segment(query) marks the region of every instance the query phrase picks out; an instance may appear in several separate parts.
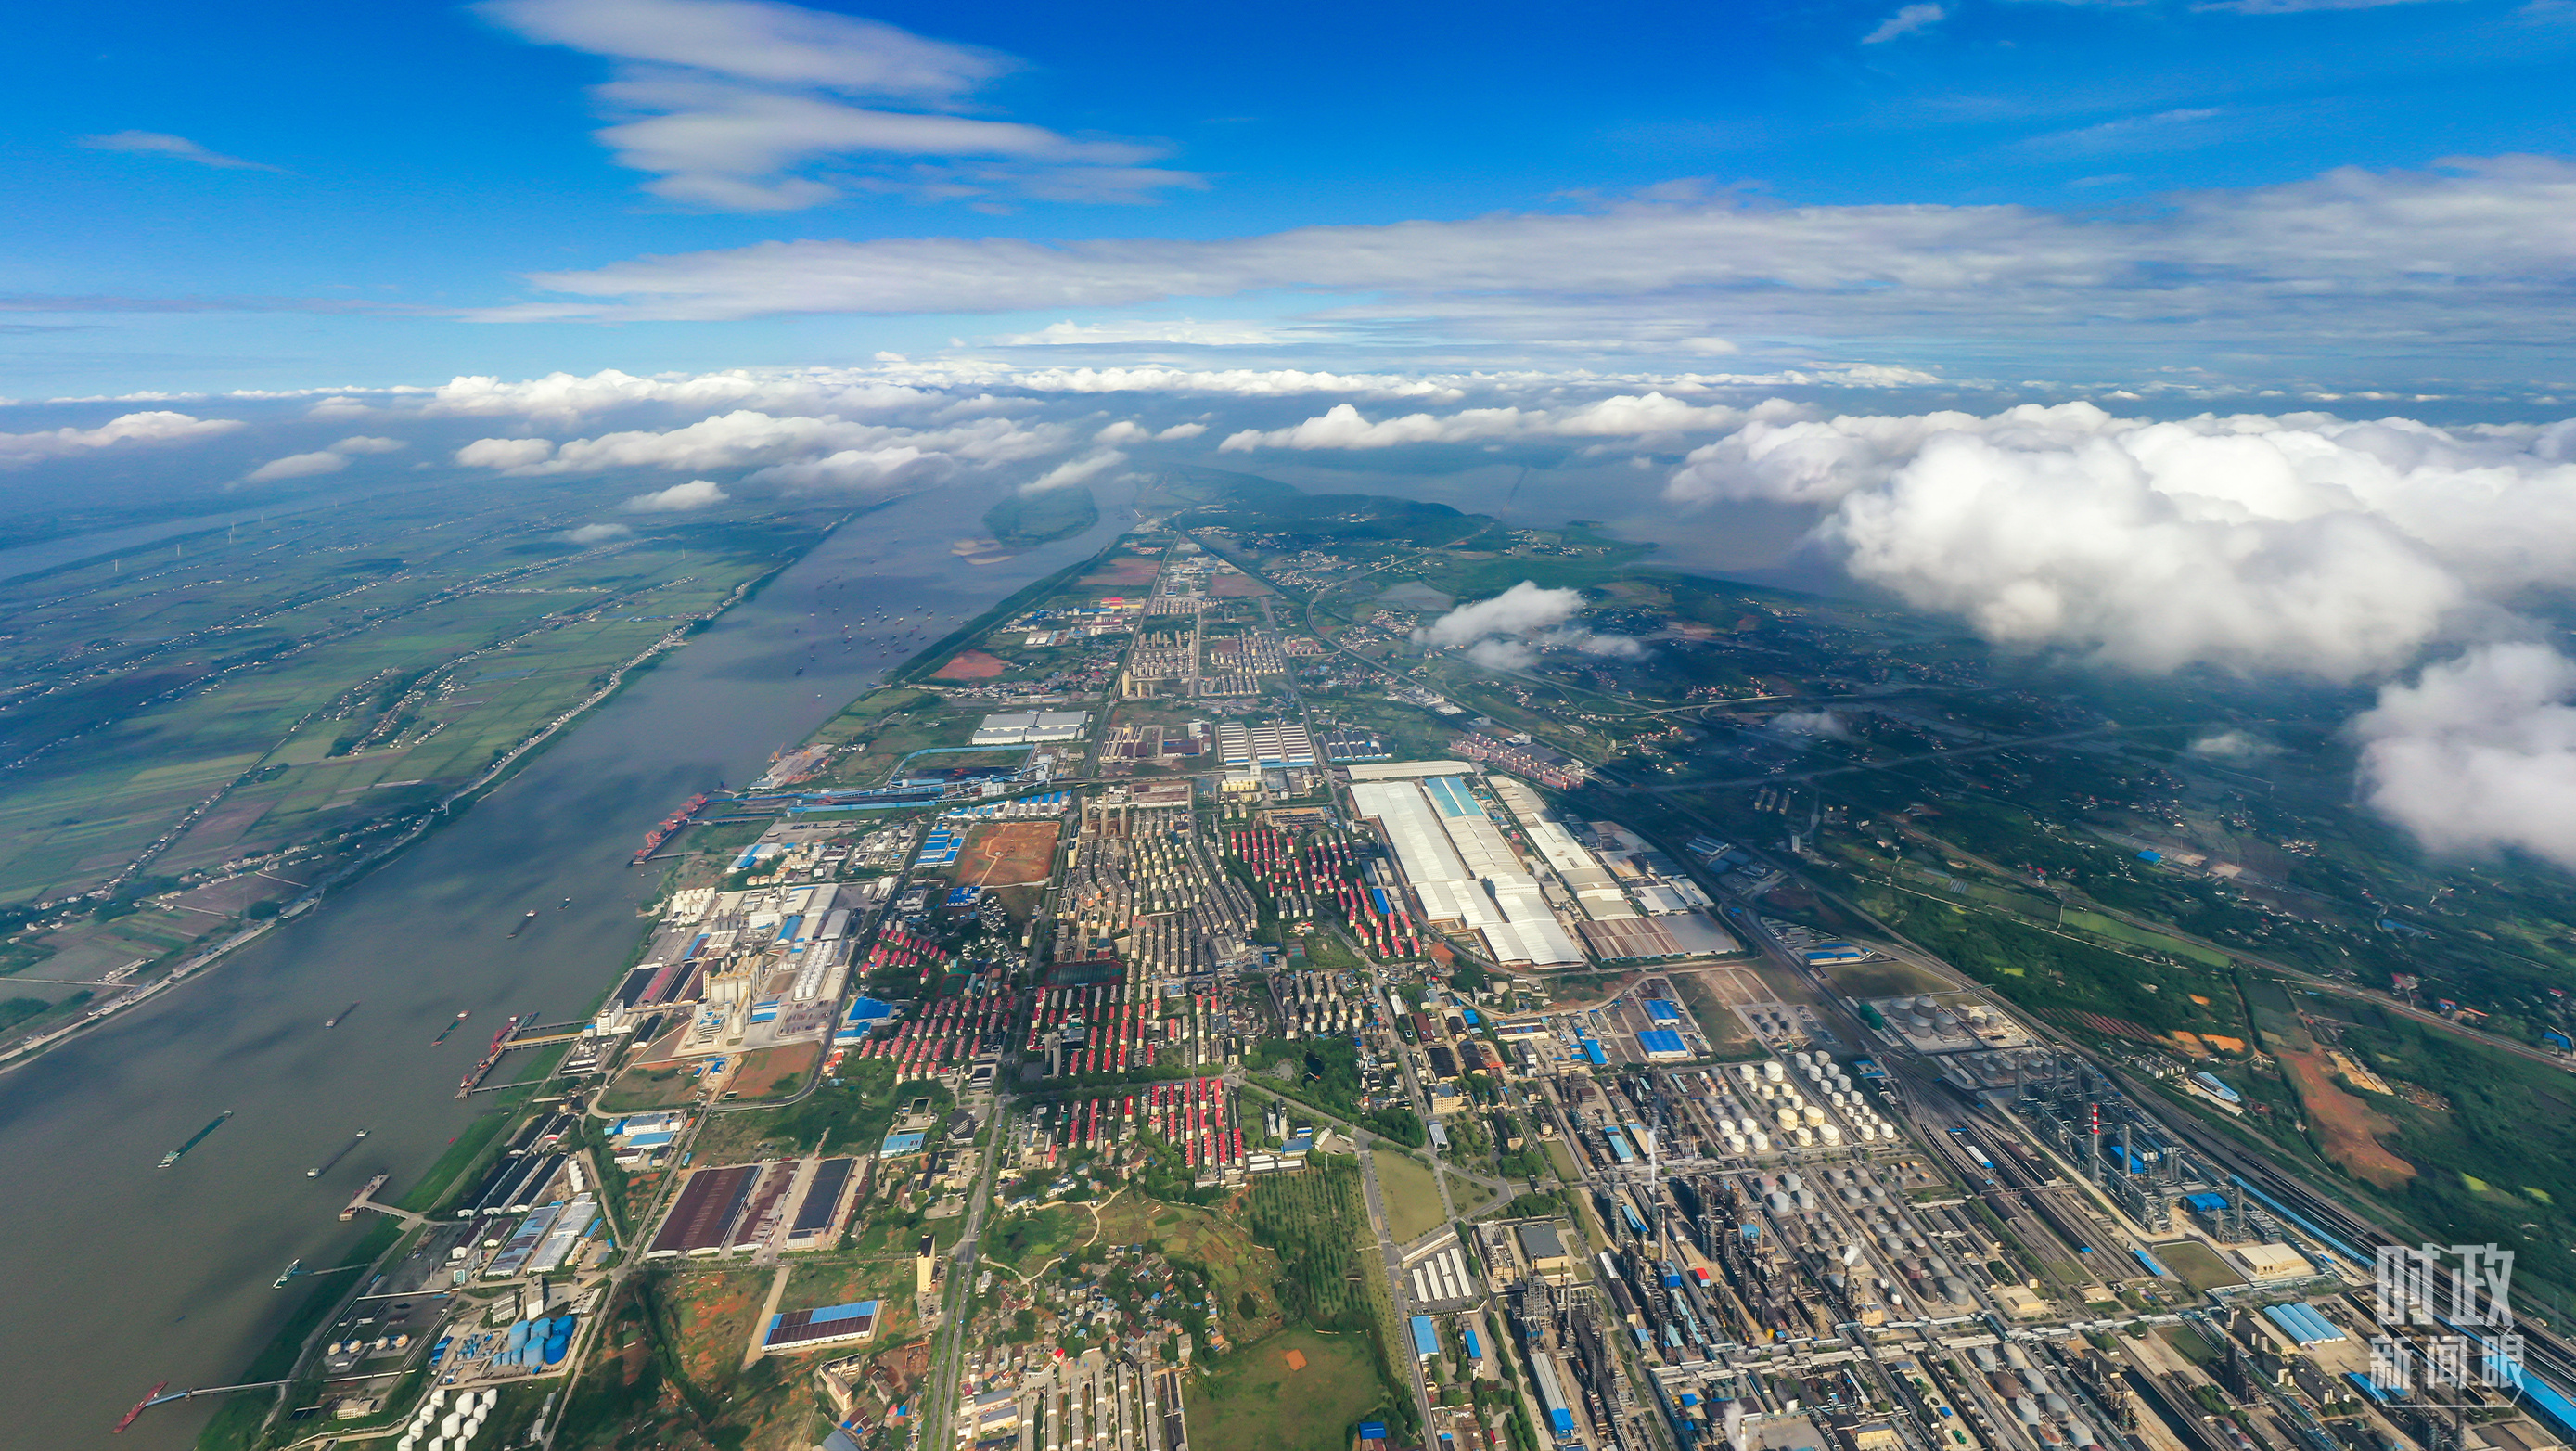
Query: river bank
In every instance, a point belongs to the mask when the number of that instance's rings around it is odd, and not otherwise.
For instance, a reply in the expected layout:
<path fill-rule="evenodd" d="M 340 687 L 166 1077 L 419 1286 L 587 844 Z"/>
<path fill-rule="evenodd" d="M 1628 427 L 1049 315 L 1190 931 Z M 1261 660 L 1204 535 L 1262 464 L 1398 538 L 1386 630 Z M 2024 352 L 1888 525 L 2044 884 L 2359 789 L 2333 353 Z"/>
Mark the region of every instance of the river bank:
<path fill-rule="evenodd" d="M 1132 517 L 1123 509 L 1089 534 L 981 566 L 957 555 L 954 499 L 907 499 L 838 532 L 593 710 L 452 821 L 310 912 L 243 947 L 184 994 L 165 994 L 0 1080 L 0 1158 L 18 1187 L 0 1208 L 15 1267 L 0 1312 L 0 1396 L 29 1410 L 0 1426 L 0 1447 L 104 1446 L 106 1429 L 148 1386 L 230 1383 L 275 1340 L 305 1296 L 270 1286 L 284 1263 L 345 1264 L 370 1228 L 333 1220 L 357 1184 L 387 1169 L 405 1193 L 484 1109 L 452 1094 L 477 1038 L 433 1050 L 429 1040 L 461 1010 L 478 1025 L 524 1010 L 556 1022 L 594 1002 L 635 946 L 637 909 L 659 878 L 626 866 L 641 832 L 693 791 L 750 778 L 775 748 L 794 743 L 915 652 L 887 639 L 842 642 L 831 606 L 927 608 L 958 619 L 1094 550 Z M 186 1447 L 213 1407 L 195 1401 L 154 1411 L 115 1444 Z M 162 1151 L 225 1107 L 238 1112 L 225 1130 L 167 1172 L 151 1168 Z M 316 1150 L 359 1127 L 371 1127 L 367 1148 L 318 1179 L 304 1177 Z M 319 1025 L 355 998 L 367 1009 L 327 1033 Z"/>

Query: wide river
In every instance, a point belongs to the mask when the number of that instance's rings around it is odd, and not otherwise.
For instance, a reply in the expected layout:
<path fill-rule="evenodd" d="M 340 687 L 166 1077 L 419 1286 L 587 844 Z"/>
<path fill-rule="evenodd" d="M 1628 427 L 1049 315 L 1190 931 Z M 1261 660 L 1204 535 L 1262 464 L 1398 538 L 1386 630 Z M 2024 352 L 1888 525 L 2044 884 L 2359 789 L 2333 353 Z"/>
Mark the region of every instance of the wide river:
<path fill-rule="evenodd" d="M 290 1261 L 336 1267 L 368 1225 L 338 1223 L 336 1212 L 372 1173 L 391 1170 L 395 1196 L 437 1158 L 475 1110 L 453 1098 L 454 1083 L 509 1014 L 530 1009 L 555 1023 L 595 1002 L 640 940 L 636 911 L 659 877 L 626 864 L 642 832 L 691 793 L 720 781 L 740 785 L 914 650 L 1018 588 L 1095 550 L 1134 517 L 1103 488 L 1104 521 L 1090 533 L 987 566 L 969 565 L 950 549 L 988 502 L 942 491 L 859 516 L 765 589 L 607 703 L 457 821 L 196 981 L 0 1080 L 0 1448 L 48 1451 L 114 1446 L 172 1451 L 190 1445 L 213 1405 L 189 1400 L 151 1411 L 120 1439 L 108 1427 L 149 1387 L 223 1385 L 245 1367 L 298 1299 L 337 1287 L 271 1283 Z M 877 610 L 931 610 L 938 626 L 905 644 L 884 637 L 844 650 L 839 629 Z M 154 1164 L 224 1109 L 236 1115 L 169 1171 Z M 363 1127 L 371 1137 L 318 1180 L 304 1176 Z M 464 1009 L 473 1015 L 442 1048 L 430 1040 Z M 338 1028 L 321 1025 L 353 1001 L 362 1004 Z M 514 940 L 509 927 L 531 909 L 538 919 Z"/>

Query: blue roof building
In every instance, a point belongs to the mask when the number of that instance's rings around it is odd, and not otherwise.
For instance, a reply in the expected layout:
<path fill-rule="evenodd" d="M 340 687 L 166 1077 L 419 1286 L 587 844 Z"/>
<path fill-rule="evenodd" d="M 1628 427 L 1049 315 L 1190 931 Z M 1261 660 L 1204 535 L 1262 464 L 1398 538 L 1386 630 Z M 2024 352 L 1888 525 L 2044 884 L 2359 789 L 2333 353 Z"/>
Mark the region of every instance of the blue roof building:
<path fill-rule="evenodd" d="M 1435 1323 L 1431 1317 L 1426 1315 L 1412 1316 L 1409 1323 L 1411 1337 L 1417 1357 L 1426 1360 L 1440 1354 L 1440 1344 Z"/>

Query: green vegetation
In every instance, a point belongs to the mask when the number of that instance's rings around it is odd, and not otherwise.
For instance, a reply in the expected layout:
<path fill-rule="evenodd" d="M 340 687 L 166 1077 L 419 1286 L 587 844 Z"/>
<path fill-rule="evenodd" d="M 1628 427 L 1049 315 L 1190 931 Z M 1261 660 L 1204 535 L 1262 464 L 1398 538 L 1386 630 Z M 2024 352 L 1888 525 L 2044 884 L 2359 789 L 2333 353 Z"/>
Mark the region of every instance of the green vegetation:
<path fill-rule="evenodd" d="M 1379 1375 L 1364 1335 L 1350 1332 L 1327 1333 L 1298 1329 L 1271 1336 L 1228 1357 L 1200 1378 L 1185 1399 L 1189 1444 L 1205 1451 L 1311 1451 L 1348 1445 L 1357 1423 L 1386 1416 L 1392 1399 Z M 1291 1352 L 1303 1359 L 1303 1369 L 1291 1369 Z"/>
<path fill-rule="evenodd" d="M 1408 1244 L 1440 1225 L 1447 1218 L 1434 1172 L 1406 1154 L 1383 1151 L 1374 1154 L 1374 1165 L 1381 1198 L 1388 1220 L 1389 1237 L 1398 1244 Z"/>

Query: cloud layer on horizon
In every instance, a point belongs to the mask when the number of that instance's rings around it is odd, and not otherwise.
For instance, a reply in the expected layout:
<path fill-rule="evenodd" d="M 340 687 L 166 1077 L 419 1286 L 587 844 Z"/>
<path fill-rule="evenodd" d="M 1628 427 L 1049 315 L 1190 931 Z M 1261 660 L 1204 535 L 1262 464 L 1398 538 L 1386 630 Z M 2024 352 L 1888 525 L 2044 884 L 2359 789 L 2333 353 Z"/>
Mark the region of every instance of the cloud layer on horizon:
<path fill-rule="evenodd" d="M 2203 356 L 2222 343 L 2323 360 L 2360 354 L 2428 357 L 2469 344 L 2555 344 L 2576 319 L 2576 163 L 2545 157 L 2462 158 L 2417 171 L 2345 168 L 2287 184 L 2171 193 L 2154 206 L 2095 212 L 2020 205 L 1761 206 L 1738 196 L 1637 199 L 1588 211 L 1315 227 L 1210 241 L 1140 238 L 1055 243 L 956 237 L 776 241 L 533 275 L 532 283 L 560 298 L 482 310 L 484 319 L 687 320 L 818 313 L 959 314 L 1129 307 L 1180 298 L 1331 296 L 1305 322 L 1363 338 L 1396 322 L 1437 345 L 1507 345 L 1519 356 L 1642 349 L 1678 356 L 1726 351 L 1745 338 L 1908 339 L 1917 351 L 2011 342 L 2027 365 L 2075 339 L 2092 359 L 2187 345 Z"/>

